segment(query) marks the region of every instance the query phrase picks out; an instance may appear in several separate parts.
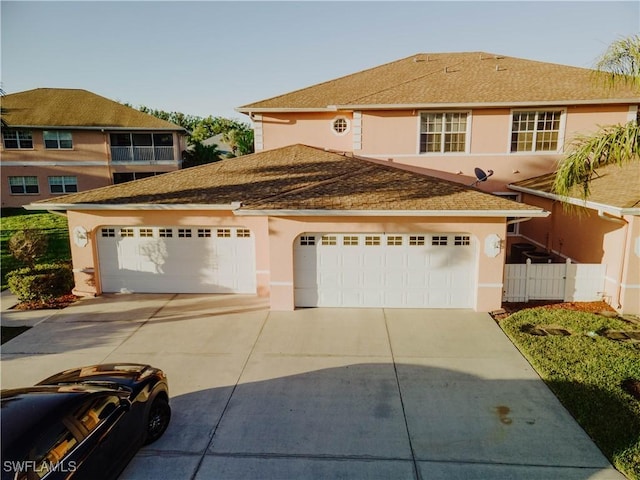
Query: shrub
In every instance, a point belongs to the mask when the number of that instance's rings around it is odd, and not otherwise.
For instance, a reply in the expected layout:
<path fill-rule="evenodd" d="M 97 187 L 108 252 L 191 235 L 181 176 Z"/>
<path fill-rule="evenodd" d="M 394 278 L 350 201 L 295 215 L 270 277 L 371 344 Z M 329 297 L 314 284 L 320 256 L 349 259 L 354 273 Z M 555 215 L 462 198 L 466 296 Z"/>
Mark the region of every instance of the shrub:
<path fill-rule="evenodd" d="M 10 253 L 14 258 L 28 266 L 33 267 L 38 259 L 46 254 L 48 246 L 48 239 L 44 232 L 37 230 L 28 229 L 19 231 L 12 235 L 9 239 L 7 246 Z"/>
<path fill-rule="evenodd" d="M 38 301 L 45 301 L 53 299 L 69 293 L 73 287 L 74 283 L 73 274 L 69 265 L 63 264 L 41 264 L 31 267 L 27 267 L 10 272 L 7 276 L 9 288 L 18 298 L 21 302 Z"/>

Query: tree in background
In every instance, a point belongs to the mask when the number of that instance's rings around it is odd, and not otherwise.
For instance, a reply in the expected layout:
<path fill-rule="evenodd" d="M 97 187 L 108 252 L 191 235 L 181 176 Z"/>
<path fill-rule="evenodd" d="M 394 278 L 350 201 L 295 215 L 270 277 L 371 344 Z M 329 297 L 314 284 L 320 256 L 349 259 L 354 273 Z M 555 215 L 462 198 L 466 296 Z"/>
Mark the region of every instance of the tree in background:
<path fill-rule="evenodd" d="M 228 118 L 208 116 L 204 118 L 190 115 L 186 115 L 180 112 L 170 112 L 154 109 L 141 105 L 137 110 L 180 126 L 189 132 L 188 141 L 189 147 L 184 154 L 183 168 L 214 162 L 222 159 L 221 154 L 216 145 L 204 145 L 203 142 L 211 137 L 219 134 L 223 134 L 223 140 L 229 144 L 232 149 L 233 156 L 238 156 L 253 152 L 253 130 L 249 124 Z M 125 105 L 134 108 L 131 104 L 125 103 Z"/>
<path fill-rule="evenodd" d="M 240 156 L 252 153 L 254 152 L 254 134 L 253 129 L 247 127 L 245 128 L 240 128 L 232 129 L 223 134 L 223 139 L 231 148 L 234 156 Z"/>
<path fill-rule="evenodd" d="M 559 196 L 568 197 L 576 185 L 582 185 L 582 198 L 587 199 L 590 193 L 590 181 L 597 167 L 615 164 L 622 166 L 632 161 L 640 161 L 640 111 L 637 118 L 623 125 L 605 127 L 595 134 L 577 138 L 570 152 L 560 165 L 555 176 L 553 189 Z M 605 81 L 608 85 L 626 84 L 640 88 L 640 34 L 614 42 L 596 63 L 597 81 Z"/>

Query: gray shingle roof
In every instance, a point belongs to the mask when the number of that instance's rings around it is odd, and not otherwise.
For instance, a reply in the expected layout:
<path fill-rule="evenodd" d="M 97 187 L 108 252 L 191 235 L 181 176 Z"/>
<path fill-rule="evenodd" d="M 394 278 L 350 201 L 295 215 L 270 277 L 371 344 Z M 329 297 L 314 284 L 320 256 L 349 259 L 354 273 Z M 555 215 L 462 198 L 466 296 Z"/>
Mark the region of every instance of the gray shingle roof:
<path fill-rule="evenodd" d="M 170 205 L 228 205 L 234 202 L 242 202 L 241 211 L 271 210 L 384 211 L 471 211 L 475 212 L 498 211 L 517 211 L 526 214 L 543 210 L 495 196 L 461 184 L 411 172 L 365 159 L 331 152 L 303 145 L 294 145 L 173 172 L 136 181 L 63 196 L 34 204 L 44 207 L 56 205 L 99 205 L 124 206 L 133 204 Z"/>
<path fill-rule="evenodd" d="M 93 128 L 121 128 L 184 131 L 181 127 L 88 91 L 77 89 L 39 88 L 27 91 L 5 95 L 1 100 L 2 108 L 8 112 L 2 116 L 9 126 L 30 127 L 70 127 Z"/>
<path fill-rule="evenodd" d="M 640 90 L 627 86 L 607 87 L 601 82 L 595 81 L 593 70 L 478 52 L 454 53 L 418 54 L 386 64 L 278 96 L 242 106 L 237 110 L 247 112 L 263 109 L 323 109 L 329 107 L 408 105 L 457 104 L 514 104 L 532 102 L 574 102 L 603 101 L 616 99 L 639 100 Z"/>

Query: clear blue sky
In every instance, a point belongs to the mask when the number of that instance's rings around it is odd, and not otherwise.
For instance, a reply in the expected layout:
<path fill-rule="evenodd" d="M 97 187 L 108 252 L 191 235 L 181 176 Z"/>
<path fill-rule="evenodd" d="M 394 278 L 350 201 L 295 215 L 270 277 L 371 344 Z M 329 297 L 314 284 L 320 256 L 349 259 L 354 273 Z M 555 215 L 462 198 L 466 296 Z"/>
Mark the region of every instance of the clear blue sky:
<path fill-rule="evenodd" d="M 399 2 L 218 1 L 68 2 L 51 1 L 41 2 L 1 0 L 1 82 L 6 94 L 41 87 L 82 88 L 121 102 L 201 116 L 222 116 L 247 120 L 246 116 L 233 111 L 236 107 L 422 52 L 479 51 L 589 68 L 614 40 L 640 32 L 640 1 L 556 2 L 409 1 Z"/>

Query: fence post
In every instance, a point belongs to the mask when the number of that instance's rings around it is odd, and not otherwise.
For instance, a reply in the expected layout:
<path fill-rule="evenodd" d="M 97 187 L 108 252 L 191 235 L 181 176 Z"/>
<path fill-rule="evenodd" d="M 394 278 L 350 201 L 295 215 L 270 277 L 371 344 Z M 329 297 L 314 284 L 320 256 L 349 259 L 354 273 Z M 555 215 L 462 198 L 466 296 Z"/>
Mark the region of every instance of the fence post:
<path fill-rule="evenodd" d="M 530 258 L 527 258 L 526 262 L 525 277 L 525 302 L 529 302 L 530 290 L 530 273 L 531 263 L 532 263 Z"/>
<path fill-rule="evenodd" d="M 570 269 L 571 263 L 571 259 L 567 258 L 565 263 L 564 286 L 564 290 L 563 301 L 565 302 L 570 301 L 571 297 L 573 296 L 569 294 L 571 288 L 572 282 L 569 281 Z"/>

